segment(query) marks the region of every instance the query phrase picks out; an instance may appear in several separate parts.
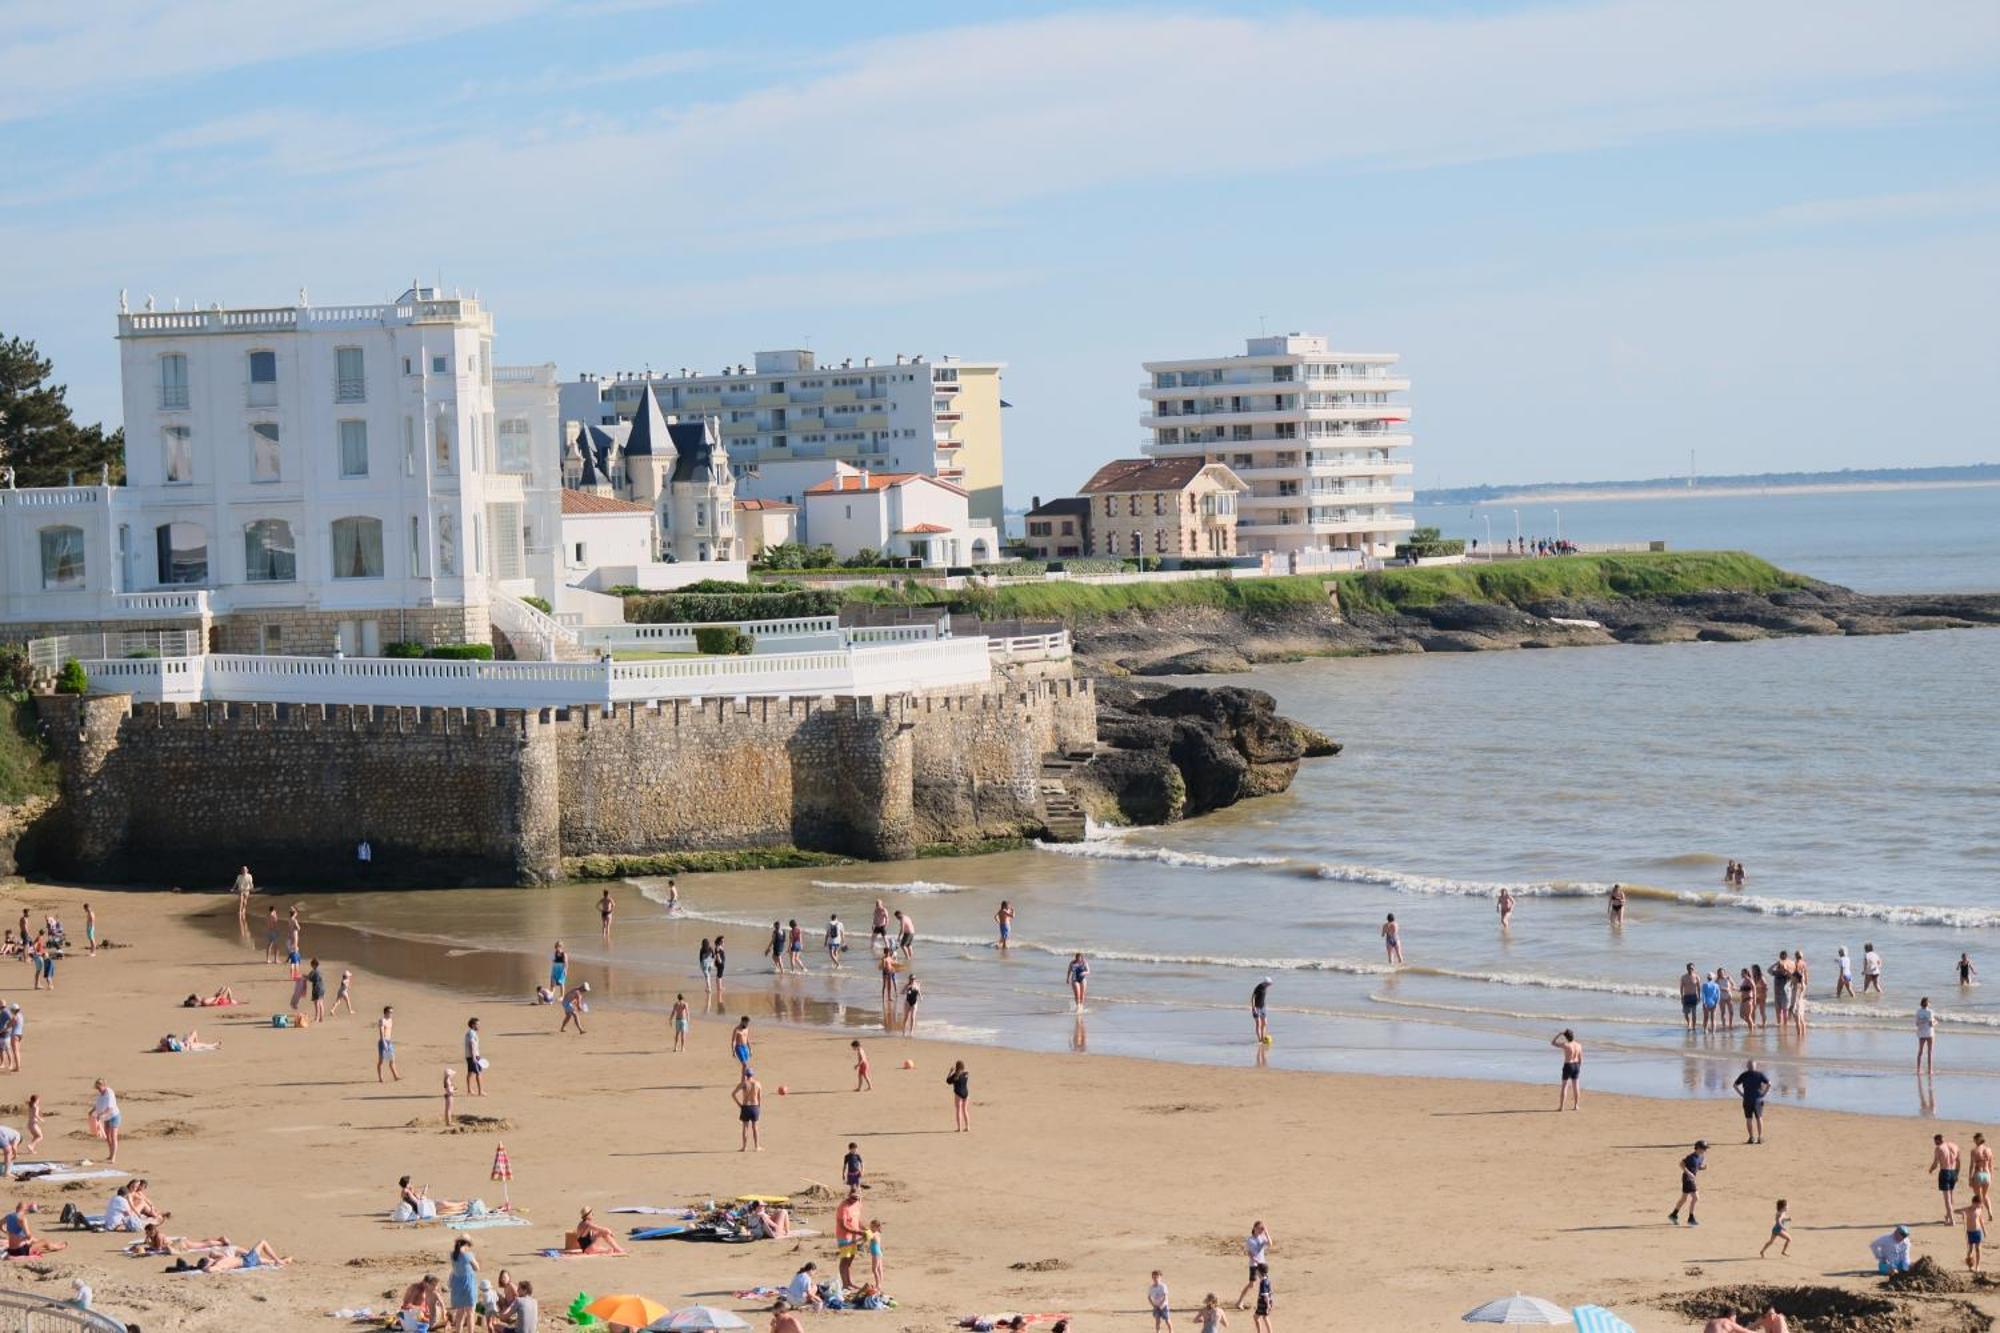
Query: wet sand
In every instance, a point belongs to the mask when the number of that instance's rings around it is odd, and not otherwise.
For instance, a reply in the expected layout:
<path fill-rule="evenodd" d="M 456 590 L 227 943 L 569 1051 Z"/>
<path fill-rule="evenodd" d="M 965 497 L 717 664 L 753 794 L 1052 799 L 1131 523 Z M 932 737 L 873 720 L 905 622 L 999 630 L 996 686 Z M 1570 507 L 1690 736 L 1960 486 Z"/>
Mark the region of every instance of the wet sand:
<path fill-rule="evenodd" d="M 768 993 L 753 1007 L 758 1071 L 770 1092 L 762 1154 L 739 1154 L 727 1037 L 736 1007 L 696 1017 L 688 1053 L 672 1055 L 665 1016 L 597 962 L 572 966 L 598 993 L 587 1036 L 557 1036 L 558 1011 L 525 1002 L 544 960 L 315 927 L 307 896 L 305 944 L 335 985 L 342 966 L 356 966 L 358 1014 L 298 1032 L 268 1026 L 291 994 L 285 970 L 238 940 L 228 897 L 13 887 L 2 911 L 59 912 L 77 935 L 87 899 L 117 948 L 62 964 L 57 993 L 32 993 L 26 969 L 0 970 L 0 990 L 27 1009 L 26 1065 L 4 1100 L 44 1095 L 51 1155 L 102 1155 L 83 1127 L 93 1076 L 119 1089 L 128 1137 L 119 1164 L 149 1178 L 174 1232 L 265 1239 L 299 1261 L 287 1269 L 212 1277 L 165 1277 L 164 1261 L 123 1258 L 114 1239 L 52 1230 L 61 1202 L 101 1207 L 109 1187 L 17 1186 L 47 1208 L 37 1225 L 72 1242 L 67 1253 L 10 1268 L 16 1284 L 59 1297 L 83 1275 L 106 1307 L 153 1329 L 328 1327 L 336 1307 L 393 1307 L 393 1293 L 427 1270 L 442 1273 L 454 1232 L 384 1224 L 403 1171 L 447 1197 L 501 1198 L 487 1171 L 502 1136 L 516 1171 L 510 1194 L 535 1226 L 473 1232 L 484 1273 L 532 1277 L 549 1312 L 581 1292 L 640 1291 L 673 1306 L 705 1299 L 767 1322 L 732 1291 L 785 1280 L 808 1258 L 831 1270 L 830 1238 L 720 1247 L 653 1242 L 620 1259 L 540 1259 L 587 1203 L 620 1233 L 632 1219 L 606 1210 L 833 1184 L 848 1140 L 867 1157 L 869 1211 L 883 1219 L 892 1312 L 807 1317 L 806 1325 L 935 1330 L 971 1311 L 1070 1310 L 1077 1329 L 1148 1327 L 1142 1294 L 1150 1269 L 1164 1268 L 1178 1308 L 1243 1286 L 1242 1236 L 1254 1217 L 1271 1226 L 1278 1328 L 1441 1327 L 1478 1302 L 1514 1291 L 1610 1305 L 1641 1330 L 1689 1326 L 1651 1303 L 1662 1294 L 1751 1279 L 1873 1287 L 1861 1269 L 1868 1239 L 1901 1220 L 1918 1225 L 1918 1249 L 1956 1267 L 1963 1246 L 1923 1171 L 1934 1129 L 1968 1143 L 1973 1125 L 1773 1108 L 1767 1146 L 1746 1148 L 1733 1105 L 1593 1095 L 1587 1058 L 1583 1114 L 1554 1115 L 1555 1088 L 1441 1079 L 1359 1077 L 1256 1068 L 1245 1028 L 1246 1067 L 1212 1068 L 865 1035 L 859 1006 L 841 1029 L 774 1025 Z M 459 1066 L 464 1018 L 477 1013 L 487 1037 L 489 1096 L 460 1098 L 459 1110 L 506 1121 L 506 1130 L 446 1133 L 439 1114 L 442 1069 Z M 1696 1136 L 1713 1141 L 1700 1230 L 1669 1227 L 1678 1158 Z M 395 1004 L 402 1084 L 375 1082 L 373 1017 Z M 1775 1196 L 1789 1196 L 1796 1238 L 1790 1260 L 1756 1261 Z M 973 1069 L 973 1134 L 954 1135 L 944 1072 L 959 1057 Z M 147 1054 L 159 1035 L 195 1024 L 221 1051 L 183 1055 Z M 236 1010 L 183 1010 L 180 997 L 227 983 L 252 1003 Z M 854 1094 L 848 1041 L 859 1032 L 872 1054 L 876 1092 Z M 755 940 L 736 938 L 732 971 L 755 972 Z M 803 1209 L 801 1224 L 831 1231 L 829 1208 Z M 553 907 L 596 889 L 549 890 Z"/>

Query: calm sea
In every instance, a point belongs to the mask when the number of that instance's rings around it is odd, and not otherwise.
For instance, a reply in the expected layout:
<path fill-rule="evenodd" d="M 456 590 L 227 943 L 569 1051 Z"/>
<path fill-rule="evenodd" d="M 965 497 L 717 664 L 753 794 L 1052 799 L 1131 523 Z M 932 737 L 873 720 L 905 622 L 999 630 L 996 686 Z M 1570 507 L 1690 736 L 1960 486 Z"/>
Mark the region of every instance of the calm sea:
<path fill-rule="evenodd" d="M 313 916 L 361 929 L 385 966 L 434 974 L 442 958 L 470 988 L 518 997 L 557 934 L 605 1000 L 664 1008 L 680 989 L 700 998 L 694 951 L 702 934 L 727 933 L 732 959 L 729 1009 L 792 1021 L 879 1030 L 878 984 L 866 957 L 832 975 L 816 940 L 834 912 L 863 947 L 876 898 L 916 920 L 925 1036 L 964 1043 L 1141 1055 L 1204 1063 L 1552 1081 L 1551 1035 L 1572 1025 L 1587 1045 L 1586 1088 L 1720 1098 L 1748 1054 L 1768 1061 L 1780 1100 L 1889 1113 L 1977 1115 L 2000 1094 L 2000 743 L 1993 702 L 2000 677 L 2000 630 L 1887 637 L 1314 661 L 1260 670 L 1247 679 L 1347 745 L 1341 757 L 1307 764 L 1291 792 L 1170 829 L 1111 833 L 1079 845 L 980 858 L 684 879 L 685 917 L 666 917 L 659 882 L 624 884 L 615 943 L 598 940 L 594 889 L 346 895 L 314 902 Z M 1999 588 L 2000 489 L 1569 506 L 1562 516 L 1568 535 L 1738 546 L 1860 589 Z M 1780 950 L 1804 950 L 1814 977 L 1807 1038 L 1682 1032 L 1673 985 L 1682 968 L 1770 966 Z M 1833 1002 L 1836 951 L 1874 945 L 1886 960 L 1887 995 Z M 759 955 L 775 918 L 812 927 L 811 975 L 776 979 Z M 1934 1088 L 1914 1079 L 1912 1011 L 1923 994 L 1942 1012 Z M 1249 992 L 1270 976 L 1275 1044 L 1263 1053 L 1250 1041 Z M 1090 1005 L 1073 1013 L 1062 974 L 1073 949 L 1093 960 Z M 1391 911 L 1403 927 L 1407 967 L 1386 967 L 1377 931 Z M 1003 897 L 1017 908 L 1016 948 L 996 951 L 992 914 Z M 1610 928 L 1603 896 L 1618 881 L 1632 893 L 1624 929 Z M 1511 931 L 1499 931 L 1493 898 L 1506 885 L 1521 899 Z M 1962 989 L 1953 967 L 1962 950 L 1991 980 Z M 1748 885 L 1725 893 L 1720 872 L 1729 857 L 1747 864 Z"/>

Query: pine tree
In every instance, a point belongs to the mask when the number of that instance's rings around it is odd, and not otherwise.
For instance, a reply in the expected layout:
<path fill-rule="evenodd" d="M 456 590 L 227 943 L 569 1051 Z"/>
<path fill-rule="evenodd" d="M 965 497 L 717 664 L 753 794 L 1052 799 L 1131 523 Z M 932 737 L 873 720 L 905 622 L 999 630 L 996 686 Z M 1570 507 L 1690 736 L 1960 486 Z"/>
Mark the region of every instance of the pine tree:
<path fill-rule="evenodd" d="M 66 485 L 72 476 L 78 484 L 97 484 L 101 470 L 108 465 L 113 482 L 123 481 L 123 429 L 106 434 L 101 425 L 84 426 L 76 423 L 66 402 L 66 386 L 48 383 L 53 367 L 30 340 L 0 336 L 0 466 L 13 467 L 17 487 Z"/>

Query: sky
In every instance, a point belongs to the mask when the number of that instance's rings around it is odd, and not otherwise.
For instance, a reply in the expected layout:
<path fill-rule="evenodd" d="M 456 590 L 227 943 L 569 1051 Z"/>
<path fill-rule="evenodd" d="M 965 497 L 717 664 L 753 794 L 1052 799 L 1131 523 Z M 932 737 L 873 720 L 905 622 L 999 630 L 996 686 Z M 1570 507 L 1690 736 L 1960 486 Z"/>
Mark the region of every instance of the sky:
<path fill-rule="evenodd" d="M 117 422 L 116 300 L 252 305 L 388 301 L 416 278 L 479 294 L 495 314 L 502 362 L 555 362 L 563 373 L 733 365 L 760 349 L 808 345 L 825 358 L 942 353 L 1004 361 L 1008 502 L 1072 491 L 1102 460 L 1138 453 L 1141 361 L 1238 353 L 1259 330 L 1324 333 L 1342 350 L 1400 352 L 1410 379 L 1418 485 L 1650 476 L 1698 467 L 1703 473 L 1939 464 L 2000 460 L 2000 5 L 1990 0 L 1619 0 L 1549 4 L 922 5 L 640 0 L 92 0 L 0 0 L 0 332 L 38 341 L 84 419 Z"/>

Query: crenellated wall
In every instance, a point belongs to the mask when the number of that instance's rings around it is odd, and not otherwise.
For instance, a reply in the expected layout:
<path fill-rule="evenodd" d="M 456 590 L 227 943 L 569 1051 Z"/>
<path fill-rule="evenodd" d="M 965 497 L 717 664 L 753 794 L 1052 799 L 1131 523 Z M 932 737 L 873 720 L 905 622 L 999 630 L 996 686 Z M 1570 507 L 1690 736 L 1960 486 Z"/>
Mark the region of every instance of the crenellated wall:
<path fill-rule="evenodd" d="M 271 882 L 341 884 L 535 883 L 558 877 L 563 857 L 792 845 L 883 860 L 911 855 L 920 845 L 1037 832 L 1037 781 L 1044 754 L 1089 747 L 1095 740 L 1095 702 L 1089 681 L 1062 678 L 887 698 L 753 698 L 533 711 L 266 704 L 133 704 L 127 695 L 42 698 L 41 711 L 64 772 L 49 868 L 79 878 L 198 884 L 226 883 L 243 862 Z M 354 854 L 365 837 L 375 856 L 365 875 Z"/>

